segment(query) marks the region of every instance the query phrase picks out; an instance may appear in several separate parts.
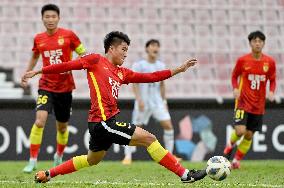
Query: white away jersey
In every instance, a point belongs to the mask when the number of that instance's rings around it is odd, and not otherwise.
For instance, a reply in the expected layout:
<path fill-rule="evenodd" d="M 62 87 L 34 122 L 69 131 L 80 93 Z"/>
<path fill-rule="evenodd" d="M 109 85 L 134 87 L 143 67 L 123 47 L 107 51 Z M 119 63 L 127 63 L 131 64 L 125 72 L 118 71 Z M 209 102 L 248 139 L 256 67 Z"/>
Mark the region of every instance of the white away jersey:
<path fill-rule="evenodd" d="M 163 107 L 164 105 L 160 89 L 160 82 L 157 82 L 153 83 L 142 83 L 138 84 L 139 86 L 140 95 L 144 103 L 146 109 L 149 108 L 155 108 L 159 106 Z M 163 70 L 166 68 L 164 63 L 158 60 L 154 63 L 150 63 L 146 60 L 142 60 L 135 62 L 132 67 L 132 70 L 137 72 L 144 73 L 148 73 Z M 137 104 L 134 105 L 137 106 Z"/>

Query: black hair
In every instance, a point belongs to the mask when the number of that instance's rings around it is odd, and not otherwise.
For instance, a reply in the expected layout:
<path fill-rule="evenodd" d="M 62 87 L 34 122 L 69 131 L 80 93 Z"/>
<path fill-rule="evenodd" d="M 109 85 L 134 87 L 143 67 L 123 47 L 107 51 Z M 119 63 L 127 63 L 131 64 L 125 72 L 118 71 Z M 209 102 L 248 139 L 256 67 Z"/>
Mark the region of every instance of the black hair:
<path fill-rule="evenodd" d="M 45 11 L 47 11 L 51 10 L 57 12 L 58 16 L 60 15 L 60 10 L 58 6 L 54 4 L 47 4 L 43 6 L 41 10 L 41 15 L 43 16 Z"/>
<path fill-rule="evenodd" d="M 248 36 L 249 43 L 250 41 L 251 43 L 251 40 L 258 38 L 262 40 L 263 41 L 265 41 L 266 38 L 264 34 L 260 31 L 253 31 L 255 32 L 251 32 Z"/>
<path fill-rule="evenodd" d="M 147 49 L 148 46 L 152 44 L 157 44 L 160 48 L 160 44 L 159 40 L 155 39 L 151 39 L 147 41 L 145 46 Z"/>
<path fill-rule="evenodd" d="M 122 42 L 126 42 L 129 47 L 130 43 L 130 40 L 127 34 L 124 33 L 119 31 L 113 31 L 109 33 L 105 36 L 104 41 L 104 45 L 105 53 L 107 53 L 110 47 L 110 46 L 114 45 L 118 45 L 122 43 Z"/>

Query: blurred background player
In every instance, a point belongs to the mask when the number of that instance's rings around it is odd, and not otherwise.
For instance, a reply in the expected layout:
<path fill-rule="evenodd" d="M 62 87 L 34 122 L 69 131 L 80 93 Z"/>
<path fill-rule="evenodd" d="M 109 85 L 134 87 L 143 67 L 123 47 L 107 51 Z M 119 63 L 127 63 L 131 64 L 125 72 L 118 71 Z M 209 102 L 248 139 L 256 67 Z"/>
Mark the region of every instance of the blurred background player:
<path fill-rule="evenodd" d="M 113 31 L 106 35 L 104 40 L 105 56 L 91 53 L 77 60 L 60 64 L 43 67 L 42 70 L 28 72 L 25 76 L 30 78 L 40 73 L 48 74 L 64 72 L 74 70 L 86 69 L 90 91 L 91 103 L 91 108 L 89 112 L 88 127 L 90 135 L 89 148 L 88 154 L 75 157 L 57 166 L 46 171 L 39 171 L 35 176 L 35 181 L 39 183 L 44 183 L 57 176 L 71 173 L 79 170 L 85 167 L 96 165 L 102 160 L 113 143 L 124 145 L 141 146 L 147 149 L 150 156 L 158 163 L 180 177 L 183 183 L 191 183 L 202 179 L 207 175 L 205 170 L 188 170 L 181 165 L 170 152 L 164 149 L 154 135 L 143 129 L 132 124 L 119 122 L 116 121 L 116 115 L 120 112 L 117 105 L 118 93 L 122 84 L 137 83 L 147 83 L 161 81 L 180 73 L 186 71 L 197 63 L 197 59 L 189 59 L 175 69 L 158 71 L 151 73 L 138 73 L 126 68 L 121 67 L 127 56 L 130 40 L 126 34 L 118 31 Z"/>
<path fill-rule="evenodd" d="M 135 97 L 135 104 L 132 116 L 132 123 L 139 126 L 147 125 L 151 116 L 158 121 L 164 130 L 163 136 L 164 146 L 169 152 L 173 153 L 174 147 L 174 131 L 167 105 L 165 93 L 165 85 L 164 81 L 160 81 L 162 82 L 133 84 L 133 89 Z M 147 54 L 147 58 L 134 63 L 132 69 L 137 72 L 145 73 L 156 72 L 154 71 L 164 70 L 166 67 L 164 63 L 158 60 L 159 53 L 160 47 L 160 43 L 157 39 L 152 39 L 146 42 L 145 49 Z M 125 146 L 125 157 L 122 162 L 124 164 L 131 164 L 132 160 L 132 152 L 136 149 L 135 147 Z"/>
<path fill-rule="evenodd" d="M 53 110 L 56 118 L 57 136 L 57 149 L 54 158 L 54 165 L 62 164 L 62 158 L 65 147 L 68 141 L 68 137 L 69 133 L 67 127 L 70 116 L 72 99 L 72 91 L 75 87 L 73 77 L 71 72 L 66 72 L 66 73 L 46 75 L 42 75 L 39 81 L 39 86 L 36 110 L 36 119 L 32 127 L 30 135 L 30 157 L 28 165 L 23 170 L 24 172 L 29 173 L 36 169 L 37 163 L 37 158 L 42 140 L 43 130 L 47 120 L 48 114 Z M 44 67 L 53 64 L 58 64 L 72 60 L 72 52 L 74 51 L 79 55 L 83 54 L 86 51 L 79 39 L 72 31 L 58 27 L 58 23 L 60 19 L 60 11 L 57 5 L 51 4 L 47 4 L 42 7 L 41 14 L 43 23 L 46 29 L 45 32 L 37 34 L 34 39 L 33 53 L 26 71 L 31 71 L 35 66 L 41 54 Z M 23 77 L 21 83 L 23 87 L 27 87 L 27 79 Z"/>
<path fill-rule="evenodd" d="M 238 59 L 232 74 L 232 85 L 234 89 L 233 93 L 235 98 L 234 126 L 234 130 L 230 137 L 230 141 L 224 150 L 224 155 L 229 158 L 238 140 L 243 136 L 243 138 L 237 148 L 232 164 L 232 168 L 240 168 L 240 162 L 248 151 L 251 145 L 253 136 L 256 131 L 262 131 L 263 115 L 265 111 L 266 87 L 267 82 L 269 79 L 270 83 L 268 98 L 271 102 L 274 101 L 274 94 L 276 86 L 276 68 L 274 59 L 262 53 L 262 50 L 265 44 L 265 36 L 261 31 L 256 31 L 249 34 L 248 38 L 251 49 L 251 53 L 244 55 Z"/>

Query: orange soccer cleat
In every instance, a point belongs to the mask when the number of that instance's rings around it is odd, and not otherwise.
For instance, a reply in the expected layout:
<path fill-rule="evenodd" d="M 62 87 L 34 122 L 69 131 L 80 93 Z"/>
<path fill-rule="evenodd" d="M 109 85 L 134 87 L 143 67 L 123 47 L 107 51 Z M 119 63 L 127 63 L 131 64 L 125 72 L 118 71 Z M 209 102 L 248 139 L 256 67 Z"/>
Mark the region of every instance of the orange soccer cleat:
<path fill-rule="evenodd" d="M 33 180 L 37 183 L 45 183 L 49 181 L 50 180 L 49 171 L 40 171 L 35 174 L 35 180 Z"/>

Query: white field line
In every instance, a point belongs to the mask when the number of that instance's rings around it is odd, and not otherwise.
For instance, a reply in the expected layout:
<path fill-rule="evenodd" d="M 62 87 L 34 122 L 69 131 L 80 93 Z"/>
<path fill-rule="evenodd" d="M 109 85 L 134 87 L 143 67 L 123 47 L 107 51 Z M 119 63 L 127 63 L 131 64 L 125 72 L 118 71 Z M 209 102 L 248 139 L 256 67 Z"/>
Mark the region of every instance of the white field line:
<path fill-rule="evenodd" d="M 126 185 L 133 186 L 137 185 L 144 186 L 165 186 L 182 185 L 181 181 L 180 183 L 172 184 L 174 183 L 161 183 L 141 182 L 118 182 L 100 181 L 96 181 L 92 182 L 88 181 L 71 181 L 73 182 L 67 181 L 50 181 L 52 182 L 48 182 L 48 184 L 65 184 L 63 183 L 70 184 L 78 184 L 82 185 L 86 184 L 93 185 Z M 237 183 L 233 184 L 225 183 L 211 183 L 207 185 L 221 186 L 230 187 L 230 186 L 247 187 L 256 187 L 275 188 L 284 188 L 284 185 L 261 184 L 247 184 Z M 35 183 L 32 181 L 24 181 L 6 180 L 0 180 L 0 184 L 28 184 Z"/>

